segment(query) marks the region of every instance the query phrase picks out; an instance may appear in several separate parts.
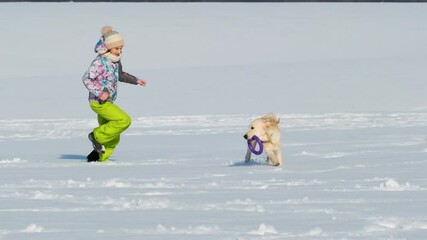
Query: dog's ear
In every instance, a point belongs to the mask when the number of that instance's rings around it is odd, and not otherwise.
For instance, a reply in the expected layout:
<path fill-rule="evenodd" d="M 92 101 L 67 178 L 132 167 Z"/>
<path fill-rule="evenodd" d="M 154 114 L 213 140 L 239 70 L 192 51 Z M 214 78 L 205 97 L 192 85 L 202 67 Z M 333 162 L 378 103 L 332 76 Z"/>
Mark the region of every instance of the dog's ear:
<path fill-rule="evenodd" d="M 267 115 L 263 117 L 263 119 L 267 126 L 272 126 L 270 125 L 278 124 L 280 123 L 280 119 L 276 117 L 277 116 L 273 113 L 271 113 L 267 114 Z"/>
<path fill-rule="evenodd" d="M 278 123 L 276 119 L 266 119 L 264 122 L 266 128 L 270 128 L 269 127 L 277 125 L 277 123 Z"/>

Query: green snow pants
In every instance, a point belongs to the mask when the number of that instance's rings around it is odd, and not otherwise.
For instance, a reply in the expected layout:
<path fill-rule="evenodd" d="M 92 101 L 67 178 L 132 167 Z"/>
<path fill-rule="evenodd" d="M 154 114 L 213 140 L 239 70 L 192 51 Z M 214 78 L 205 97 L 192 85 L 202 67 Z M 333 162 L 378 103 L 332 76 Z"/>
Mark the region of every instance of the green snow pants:
<path fill-rule="evenodd" d="M 94 135 L 97 141 L 105 146 L 105 153 L 100 155 L 99 160 L 103 162 L 108 160 L 108 159 L 114 151 L 120 140 L 120 134 L 124 131 L 129 127 L 131 123 L 131 119 L 128 114 L 121 109 L 116 105 L 114 103 L 108 102 L 102 104 L 95 102 L 90 102 L 90 106 L 93 111 L 97 113 L 99 126 L 93 130 Z"/>

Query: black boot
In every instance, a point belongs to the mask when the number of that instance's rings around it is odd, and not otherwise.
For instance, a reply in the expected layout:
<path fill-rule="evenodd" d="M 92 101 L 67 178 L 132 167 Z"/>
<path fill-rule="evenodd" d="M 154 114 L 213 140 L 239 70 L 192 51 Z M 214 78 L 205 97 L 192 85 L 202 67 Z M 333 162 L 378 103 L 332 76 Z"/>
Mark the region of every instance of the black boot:
<path fill-rule="evenodd" d="M 105 149 L 104 145 L 103 145 L 97 141 L 95 137 L 93 132 L 91 132 L 88 136 L 89 139 L 92 143 L 94 150 L 95 150 L 99 153 L 101 154 L 105 153 Z"/>
<path fill-rule="evenodd" d="M 93 150 L 87 157 L 87 162 L 95 162 L 99 161 L 99 153 L 95 150 Z"/>

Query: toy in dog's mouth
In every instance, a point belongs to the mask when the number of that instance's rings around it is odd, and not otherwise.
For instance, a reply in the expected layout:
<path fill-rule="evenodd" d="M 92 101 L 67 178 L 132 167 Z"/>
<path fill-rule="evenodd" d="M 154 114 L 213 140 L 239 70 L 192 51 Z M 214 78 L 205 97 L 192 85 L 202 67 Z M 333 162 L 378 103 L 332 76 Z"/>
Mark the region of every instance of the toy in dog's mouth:
<path fill-rule="evenodd" d="M 259 137 L 258 138 L 255 134 L 253 137 L 247 140 L 249 150 L 256 155 L 258 155 L 262 154 L 263 150 L 263 144 Z M 256 142 L 259 146 L 259 150 L 254 149 L 256 148 L 252 144 L 253 141 L 257 141 Z"/>

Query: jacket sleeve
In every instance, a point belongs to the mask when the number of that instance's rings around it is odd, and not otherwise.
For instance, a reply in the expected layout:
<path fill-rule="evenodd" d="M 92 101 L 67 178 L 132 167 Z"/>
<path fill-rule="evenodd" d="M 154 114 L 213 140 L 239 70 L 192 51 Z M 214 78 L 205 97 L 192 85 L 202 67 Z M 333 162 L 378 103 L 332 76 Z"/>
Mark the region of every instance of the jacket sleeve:
<path fill-rule="evenodd" d="M 119 81 L 136 85 L 138 80 L 138 78 L 130 74 L 123 71 L 122 69 L 122 65 L 120 61 L 119 62 L 119 69 L 118 67 L 119 73 Z"/>
<path fill-rule="evenodd" d="M 98 98 L 104 89 L 104 85 L 100 82 L 99 77 L 98 69 L 100 69 L 100 64 L 103 64 L 98 61 L 94 61 L 84 75 L 82 79 L 83 84 L 84 84 L 89 91 L 92 94 Z"/>

